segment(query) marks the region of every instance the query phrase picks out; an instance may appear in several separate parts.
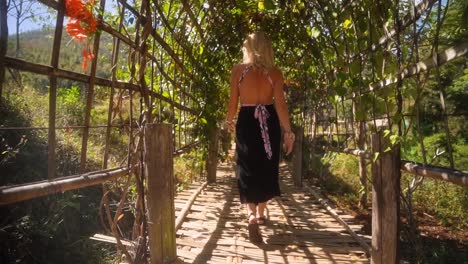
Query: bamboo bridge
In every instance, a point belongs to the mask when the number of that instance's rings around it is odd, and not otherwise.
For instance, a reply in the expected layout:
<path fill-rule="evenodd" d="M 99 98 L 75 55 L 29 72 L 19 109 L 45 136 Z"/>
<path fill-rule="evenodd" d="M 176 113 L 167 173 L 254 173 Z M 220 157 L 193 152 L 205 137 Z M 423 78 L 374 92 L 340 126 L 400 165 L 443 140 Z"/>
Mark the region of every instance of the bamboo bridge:
<path fill-rule="evenodd" d="M 457 166 L 456 138 L 465 127 L 457 125 L 466 121 L 466 111 L 452 112 L 458 105 L 445 106 L 454 96 L 447 96 L 441 71 L 446 65 L 456 65 L 452 79 L 462 80 L 458 73 L 465 71 L 468 46 L 465 29 L 452 19 L 460 17 L 462 1 L 423 0 L 419 1 L 194 1 L 184 0 L 150 1 L 105 0 L 91 1 L 45 0 L 31 1 L 30 9 L 47 10 L 55 27 L 47 32 L 46 49 L 35 39 L 29 44 L 37 54 L 26 56 L 27 50 L 21 50 L 21 34 L 10 35 L 8 18 L 14 10 L 9 3 L 18 4 L 16 32 L 20 32 L 20 1 L 0 0 L 0 110 L 8 109 L 9 118 L 0 117 L 0 166 L 4 158 L 12 164 L 28 140 L 40 140 L 34 150 L 41 160 L 30 159 L 35 174 L 18 177 L 21 166 L 17 166 L 5 175 L 5 186 L 0 186 L 0 209 L 10 212 L 21 202 L 91 186 L 103 187 L 102 200 L 97 202 L 105 232 L 93 235 L 90 239 L 117 245 L 116 257 L 123 263 L 374 263 L 400 263 L 399 221 L 402 173 L 412 174 L 411 194 L 425 177 L 467 187 L 468 173 Z M 229 82 L 229 67 L 238 63 L 243 37 L 255 30 L 268 31 L 275 44 L 275 53 L 285 76 L 284 89 L 296 138 L 292 160 L 282 164 L 280 176 L 282 195 L 270 201 L 267 224 L 261 227 L 263 243 L 251 244 L 247 237 L 247 216 L 239 201 L 232 161 L 219 161 L 218 152 L 221 148 L 220 121 L 223 117 Z M 304 172 L 305 164 L 333 152 L 356 156 L 358 160 L 360 185 L 364 191 L 361 202 L 372 200 L 372 236 L 366 235 L 357 220 L 329 203 L 318 187 L 308 182 Z M 174 158 L 198 148 L 201 155 L 201 172 L 194 173 L 202 181 L 193 183 L 185 190 L 175 193 Z M 432 119 L 430 136 L 439 134 L 442 148 L 428 154 L 421 119 Z M 131 208 L 132 230 L 123 233 L 119 226 L 124 206 Z M 73 39 L 65 33 L 77 26 L 88 38 L 86 43 L 71 45 Z M 402 159 L 401 143 L 407 139 L 413 140 L 414 161 Z M 121 197 L 115 197 L 111 208 L 106 184 L 121 184 Z M 70 151 L 74 151 L 73 171 L 59 161 Z M 44 101 L 35 105 L 26 105 L 25 99 L 26 90 Z M 421 101 L 432 96 L 430 108 L 436 109 L 423 117 Z M 75 57 L 63 58 L 65 51 L 75 54 L 84 54 L 83 69 Z M 74 91 L 77 95 L 64 104 L 64 92 Z M 22 110 L 39 120 L 16 118 Z M 447 161 L 444 168 L 434 162 L 443 154 Z M 85 12 L 87 21 L 80 21 L 83 17 L 72 10 Z M 94 26 L 85 32 L 80 25 Z M 73 137 L 75 142 L 64 142 Z"/>

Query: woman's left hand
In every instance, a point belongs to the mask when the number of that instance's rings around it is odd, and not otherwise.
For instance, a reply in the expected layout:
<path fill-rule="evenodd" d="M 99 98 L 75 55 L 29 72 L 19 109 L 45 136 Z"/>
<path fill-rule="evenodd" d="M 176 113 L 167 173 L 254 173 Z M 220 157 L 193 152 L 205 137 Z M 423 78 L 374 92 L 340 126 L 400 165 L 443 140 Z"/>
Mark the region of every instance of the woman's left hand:
<path fill-rule="evenodd" d="M 293 132 L 289 131 L 284 133 L 283 142 L 283 148 L 286 153 L 286 155 L 288 155 L 292 152 L 294 144 L 295 138 L 295 136 Z"/>
<path fill-rule="evenodd" d="M 230 133 L 234 132 L 235 128 L 235 124 L 233 120 L 229 121 L 225 121 L 223 125 L 223 128 L 228 130 Z"/>

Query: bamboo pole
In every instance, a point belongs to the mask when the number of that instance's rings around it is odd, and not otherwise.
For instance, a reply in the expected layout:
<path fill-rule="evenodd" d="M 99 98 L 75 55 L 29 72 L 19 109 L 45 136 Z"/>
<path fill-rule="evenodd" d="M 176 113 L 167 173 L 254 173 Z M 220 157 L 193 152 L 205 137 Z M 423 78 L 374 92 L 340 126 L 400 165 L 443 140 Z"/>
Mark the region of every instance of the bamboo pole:
<path fill-rule="evenodd" d="M 147 188 L 148 192 L 147 196 L 148 214 L 148 229 L 151 264 L 162 263 L 168 263 L 175 260 L 176 256 L 175 229 L 174 190 L 173 160 L 172 131 L 171 125 L 165 124 L 153 124 L 149 123 L 145 125 L 144 136 L 145 140 L 144 149 L 145 153 L 144 164 L 145 172 L 147 179 Z"/>
<path fill-rule="evenodd" d="M 107 168 L 108 164 L 109 148 L 111 132 L 112 118 L 113 107 L 115 87 L 111 85 L 110 90 L 108 111 L 107 124 L 105 142 L 105 147 L 103 161 L 103 169 Z M 113 37 L 113 41 L 112 60 L 111 64 L 112 68 L 112 82 L 117 81 L 116 70 L 117 72 L 117 65 L 119 57 L 120 47 L 120 41 L 117 37 Z M 123 25 L 123 19 L 120 19 L 119 26 L 119 33 L 122 29 Z M 120 16 L 124 17 L 125 10 L 123 7 Z"/>
<path fill-rule="evenodd" d="M 70 190 L 78 189 L 95 185 L 100 184 L 106 181 L 115 179 L 128 174 L 129 172 L 129 168 L 125 167 L 123 168 L 119 168 L 71 176 L 56 178 L 52 180 L 41 181 L 37 182 L 20 185 L 11 186 L 0 188 L 0 205 L 5 205 L 27 200 L 56 193 L 63 192 Z"/>
<path fill-rule="evenodd" d="M 48 143 L 48 179 L 53 179 L 56 175 L 56 154 L 55 150 L 56 146 L 56 110 L 57 88 L 57 76 L 50 76 L 49 104 Z M 54 39 L 52 56 L 51 61 L 51 66 L 53 69 L 57 69 L 59 60 L 64 17 L 65 8 L 65 4 L 64 0 L 59 0 L 58 10 Z"/>
<path fill-rule="evenodd" d="M 360 182 L 363 189 L 363 190 L 359 195 L 359 207 L 362 208 L 367 208 L 368 189 L 367 176 L 366 159 L 365 155 L 359 155 L 359 170 Z M 365 139 L 366 137 L 365 124 L 363 121 L 359 121 L 359 123 L 357 133 L 358 140 L 357 141 L 357 146 L 360 150 L 365 148 Z"/>
<path fill-rule="evenodd" d="M 50 128 L 48 127 L 0 127 L 0 131 L 5 130 L 47 130 Z M 84 128 L 84 126 L 57 126 L 56 125 L 55 130 L 60 130 L 79 129 Z M 113 126 L 101 125 L 97 125 L 93 126 L 89 126 L 89 128 L 95 129 L 98 128 L 108 128 L 106 127 L 116 128 L 131 127 L 128 125 Z M 135 125 L 134 128 L 136 127 Z"/>
<path fill-rule="evenodd" d="M 344 148 L 346 149 L 341 149 L 333 147 L 331 147 L 327 150 L 334 152 L 338 152 L 352 155 L 357 156 L 362 156 L 366 159 L 372 159 L 372 154 L 364 150 L 356 149 Z"/>
<path fill-rule="evenodd" d="M 219 129 L 215 127 L 211 129 L 210 134 L 210 140 L 208 144 L 208 156 L 206 162 L 207 178 L 207 182 L 210 183 L 214 183 L 216 182 L 217 162 L 218 149 L 219 133 Z"/>
<path fill-rule="evenodd" d="M 204 33 L 197 19 L 192 11 L 192 9 L 187 0 L 184 0 L 182 1 L 184 10 L 186 11 L 190 19 L 195 26 L 202 40 L 202 42 L 204 42 L 206 41 L 204 37 L 205 34 Z"/>
<path fill-rule="evenodd" d="M 400 74 L 397 75 L 397 77 L 390 77 L 373 84 L 369 86 L 367 90 L 363 91 L 363 93 L 377 90 L 390 85 L 397 83 L 398 79 L 403 80 L 407 78 L 417 74 L 421 72 L 428 71 L 432 69 L 443 65 L 447 63 L 468 53 L 468 42 L 464 42 L 462 43 L 451 47 L 437 54 L 437 56 L 432 56 L 409 66 L 403 69 Z M 354 98 L 359 94 L 353 93 L 351 97 Z"/>
<path fill-rule="evenodd" d="M 456 170 L 440 167 L 430 165 L 426 165 L 410 161 L 402 160 L 401 163 L 401 170 L 416 175 L 427 177 L 438 180 L 448 181 L 448 182 L 463 186 L 468 186 L 468 172 Z"/>
<path fill-rule="evenodd" d="M 468 186 L 468 172 L 430 165 L 426 165 L 417 162 L 405 160 L 401 160 L 401 164 L 400 169 L 405 172 L 420 176 L 432 178 L 432 179 L 445 181 L 459 185 L 464 186 Z M 338 152 L 352 155 L 357 156 L 361 156 L 368 160 L 372 160 L 372 154 L 364 150 L 354 149 L 347 149 L 329 148 L 328 151 Z"/>
<path fill-rule="evenodd" d="M 51 66 L 28 62 L 20 59 L 4 56 L 5 61 L 4 62 L 7 67 L 30 72 L 50 76 L 57 76 L 55 77 L 81 82 L 86 83 L 90 83 L 90 76 L 88 75 L 61 69 L 56 69 L 54 70 Z M 95 84 L 97 85 L 109 87 L 112 86 L 119 89 L 124 89 L 134 91 L 140 91 L 140 87 L 138 85 L 130 83 L 118 81 L 113 81 L 105 78 L 95 77 Z M 198 115 L 200 111 L 181 105 L 180 103 L 174 102 L 168 98 L 161 95 L 153 91 L 149 91 L 151 95 L 180 109 L 192 113 L 190 114 Z"/>
<path fill-rule="evenodd" d="M 184 207 L 180 212 L 175 222 L 175 230 L 177 231 L 182 225 L 185 218 L 188 214 L 191 207 L 202 190 L 207 186 L 207 182 L 204 182 L 200 187 L 195 190 L 188 200 Z"/>
<path fill-rule="evenodd" d="M 97 59 L 99 54 L 100 37 L 101 33 L 97 32 L 94 38 L 93 49 L 94 58 L 92 61 L 89 82 L 86 104 L 85 112 L 84 127 L 83 131 L 81 153 L 80 166 L 80 170 L 82 173 L 86 170 L 87 158 L 87 153 L 89 133 L 89 129 L 91 114 L 91 110 L 93 105 L 94 93 L 96 79 Z M 98 20 L 102 20 L 103 15 L 102 14 L 104 10 L 105 6 L 105 0 L 100 0 L 100 11 L 98 16 Z"/>
<path fill-rule="evenodd" d="M 167 42 L 158 34 L 153 27 L 151 34 L 160 45 L 165 49 L 167 53 L 182 70 L 184 74 L 193 79 L 193 75 L 189 72 L 184 63 L 180 61 L 176 54 Z M 124 42 L 134 47 L 135 49 L 136 44 L 115 30 L 109 25 L 102 21 L 102 16 L 100 16 L 98 25 L 98 29 L 100 29 L 120 38 L 122 40 L 127 39 Z M 123 0 L 119 0 L 120 3 L 131 12 L 140 20 L 144 20 L 147 18 L 142 15 L 131 6 L 127 2 Z M 58 9 L 58 5 L 55 1 L 51 0 L 38 0 L 42 3 L 54 9 Z M 144 24 L 144 21 L 141 22 Z"/>
<path fill-rule="evenodd" d="M 199 141 L 195 141 L 195 142 L 188 144 L 174 151 L 174 156 L 177 156 L 190 151 L 192 149 L 199 146 L 200 144 L 200 142 Z"/>
<path fill-rule="evenodd" d="M 293 163 L 293 177 L 294 185 L 298 187 L 302 187 L 302 169 L 303 153 L 302 149 L 304 133 L 304 128 L 299 126 L 296 130 L 295 136 L 296 136 L 294 144 Z"/>

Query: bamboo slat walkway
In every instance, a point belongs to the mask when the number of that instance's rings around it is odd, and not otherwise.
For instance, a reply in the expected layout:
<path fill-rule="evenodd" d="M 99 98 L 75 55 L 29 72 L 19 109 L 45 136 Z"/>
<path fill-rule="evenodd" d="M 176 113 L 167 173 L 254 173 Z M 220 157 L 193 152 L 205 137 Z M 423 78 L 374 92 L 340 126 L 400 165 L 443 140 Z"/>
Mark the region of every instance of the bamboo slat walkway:
<path fill-rule="evenodd" d="M 271 201 L 268 206 L 269 210 L 268 215 L 269 219 L 267 225 L 260 227 L 264 242 L 260 244 L 254 244 L 248 241 L 246 210 L 240 205 L 233 168 L 225 163 L 218 166 L 216 184 L 206 186 L 196 199 L 177 233 L 177 263 L 330 263 L 369 263 L 364 250 L 346 231 L 321 205 L 314 197 L 301 189 L 293 186 L 290 174 L 285 165 L 280 168 L 282 196 Z M 175 201 L 176 217 L 185 205 L 188 199 L 199 186 L 194 185 L 190 189 L 178 194 Z M 360 225 L 353 224 L 352 217 L 340 214 L 345 221 L 349 223 L 352 229 L 357 231 L 361 229 Z"/>

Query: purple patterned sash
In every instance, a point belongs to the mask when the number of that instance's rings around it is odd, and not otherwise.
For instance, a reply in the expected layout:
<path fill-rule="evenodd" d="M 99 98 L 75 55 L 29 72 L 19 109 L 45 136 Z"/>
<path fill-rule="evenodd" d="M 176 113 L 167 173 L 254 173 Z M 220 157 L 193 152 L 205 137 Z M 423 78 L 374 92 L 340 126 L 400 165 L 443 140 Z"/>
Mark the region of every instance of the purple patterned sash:
<path fill-rule="evenodd" d="M 255 111 L 254 115 L 256 119 L 258 119 L 261 131 L 262 138 L 264 143 L 264 148 L 267 155 L 267 158 L 270 160 L 272 156 L 271 144 L 270 142 L 268 130 L 267 119 L 268 119 L 270 115 L 268 111 L 265 106 L 266 105 L 257 105 L 255 109 Z"/>

